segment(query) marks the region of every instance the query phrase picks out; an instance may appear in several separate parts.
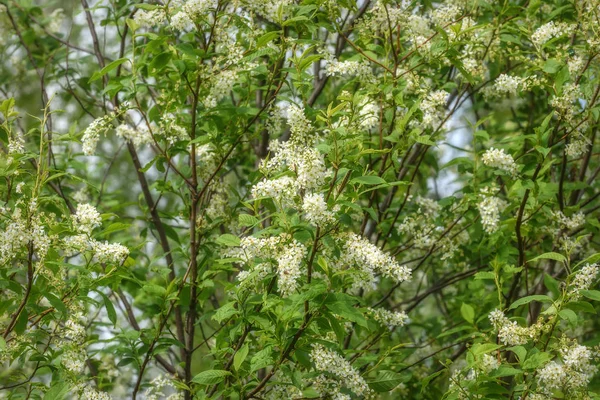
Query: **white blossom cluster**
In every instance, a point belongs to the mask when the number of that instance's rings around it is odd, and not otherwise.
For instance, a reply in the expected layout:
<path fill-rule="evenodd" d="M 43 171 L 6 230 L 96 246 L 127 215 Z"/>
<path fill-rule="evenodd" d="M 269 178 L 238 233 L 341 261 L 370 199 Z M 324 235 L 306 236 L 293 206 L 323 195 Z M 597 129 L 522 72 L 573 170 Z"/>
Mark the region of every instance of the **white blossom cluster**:
<path fill-rule="evenodd" d="M 522 77 L 516 76 L 510 76 L 506 74 L 500 74 L 494 82 L 494 91 L 499 94 L 505 94 L 516 95 L 519 90 L 526 90 L 527 86 L 527 79 Z"/>
<path fill-rule="evenodd" d="M 360 108 L 358 114 L 360 128 L 367 130 L 371 129 L 375 127 L 379 124 L 380 116 L 380 108 L 376 102 L 371 101 L 366 97 L 359 106 Z"/>
<path fill-rule="evenodd" d="M 488 354 L 484 354 L 481 361 L 480 365 L 480 369 L 486 374 L 488 374 L 492 371 L 498 369 L 500 365 L 500 363 L 496 357 L 492 355 Z"/>
<path fill-rule="evenodd" d="M 244 237 L 241 241 L 240 248 L 236 250 L 234 254 L 248 264 L 256 258 L 275 265 L 277 270 L 279 291 L 284 296 L 288 296 L 292 294 L 297 290 L 302 270 L 302 262 L 306 254 L 306 248 L 299 242 L 286 234 L 261 239 L 250 237 Z M 243 282 L 250 277 L 254 276 L 256 279 L 257 271 L 259 277 L 263 277 L 271 271 L 265 263 L 260 263 L 251 271 L 238 274 L 238 280 Z"/>
<path fill-rule="evenodd" d="M 126 140 L 130 141 L 137 147 L 146 144 L 152 143 L 152 137 L 149 131 L 145 126 L 141 126 L 137 128 L 133 128 L 125 124 L 120 124 L 116 129 L 116 135 Z"/>
<path fill-rule="evenodd" d="M 305 217 L 311 224 L 318 226 L 324 226 L 333 223 L 335 220 L 335 214 L 329 210 L 323 194 L 316 193 L 312 193 L 304 196 L 302 207 Z"/>
<path fill-rule="evenodd" d="M 387 327 L 391 330 L 396 327 L 401 327 L 405 325 L 410 322 L 408 315 L 404 312 L 395 312 L 380 308 L 375 309 L 369 308 L 367 312 L 374 320 Z"/>
<path fill-rule="evenodd" d="M 279 23 L 284 21 L 290 14 L 292 5 L 294 4 L 293 0 L 246 0 L 244 2 L 247 8 L 272 22 Z"/>
<path fill-rule="evenodd" d="M 571 217 L 566 217 L 562 211 L 552 212 L 555 221 L 559 225 L 561 229 L 573 230 L 585 224 L 585 215 L 581 212 L 574 213 Z"/>
<path fill-rule="evenodd" d="M 357 266 L 358 270 L 355 279 L 354 286 L 360 288 L 368 289 L 372 287 L 376 280 L 376 274 L 380 274 L 393 280 L 398 283 L 406 281 L 411 278 L 411 271 L 408 267 L 399 265 L 397 261 L 389 255 L 385 253 L 372 243 L 356 234 L 351 233 L 342 236 L 343 248 L 339 260 L 340 264 L 352 267 Z"/>
<path fill-rule="evenodd" d="M 74 228 L 77 232 L 83 233 L 90 234 L 94 228 L 101 226 L 102 220 L 100 214 L 95 207 L 89 204 L 78 204 L 75 214 L 72 215 L 72 220 Z"/>
<path fill-rule="evenodd" d="M 151 28 L 163 24 L 167 19 L 167 14 L 163 8 L 156 8 L 152 10 L 138 10 L 134 16 L 134 20 L 140 27 L 145 28 Z"/>
<path fill-rule="evenodd" d="M 69 257 L 90 250 L 92 251 L 97 261 L 103 263 L 120 264 L 126 259 L 129 254 L 129 249 L 118 243 L 100 242 L 90 237 L 93 230 L 101 225 L 101 219 L 100 214 L 95 207 L 89 204 L 78 204 L 75 214 L 72 215 L 71 222 L 73 227 L 79 234 L 66 237 L 62 239 L 62 249 L 65 255 Z"/>
<path fill-rule="evenodd" d="M 113 114 L 98 118 L 91 123 L 86 129 L 82 138 L 82 142 L 83 152 L 86 156 L 90 156 L 94 154 L 100 137 L 100 134 L 104 133 L 111 127 L 111 123 L 114 118 Z"/>
<path fill-rule="evenodd" d="M 161 399 L 170 400 L 184 400 L 184 393 L 178 392 L 173 382 L 174 377 L 159 375 L 150 382 L 151 386 L 146 390 L 145 395 L 145 400 L 157 400 Z M 165 389 L 169 389 L 175 392 L 167 396 L 165 393 Z"/>
<path fill-rule="evenodd" d="M 210 92 L 202 101 L 206 108 L 212 108 L 216 107 L 219 101 L 228 95 L 238 80 L 238 71 L 234 68 L 229 70 L 224 70 L 217 74 L 210 77 L 209 84 L 208 84 Z"/>
<path fill-rule="evenodd" d="M 565 146 L 565 152 L 569 157 L 574 158 L 580 157 L 585 154 L 590 146 L 590 143 L 588 139 L 584 137 L 582 137 L 572 141 Z"/>
<path fill-rule="evenodd" d="M 522 327 L 518 325 L 516 321 L 510 321 L 501 310 L 496 309 L 488 315 L 489 320 L 498 332 L 498 338 L 501 343 L 511 346 L 522 345 L 527 343 L 538 336 L 544 327 L 541 323 L 537 323 L 529 327 Z"/>
<path fill-rule="evenodd" d="M 576 299 L 580 297 L 580 290 L 587 290 L 591 288 L 598 274 L 599 270 L 598 264 L 589 264 L 589 263 L 584 266 L 578 271 L 570 284 L 568 288 L 568 294 L 571 299 Z"/>
<path fill-rule="evenodd" d="M 579 112 L 579 100 L 582 96 L 580 86 L 574 83 L 566 83 L 562 89 L 562 95 L 553 97 L 550 101 L 550 105 L 555 108 L 557 112 L 561 115 L 568 121 L 572 120 Z"/>
<path fill-rule="evenodd" d="M 22 200 L 18 201 L 13 211 L 0 207 L 0 214 L 11 215 L 7 218 L 5 227 L 0 233 L 0 265 L 6 265 L 11 261 L 27 254 L 27 245 L 31 243 L 39 261 L 44 259 L 50 247 L 51 239 L 46 231 L 44 224 L 45 216 L 37 213 L 37 202 L 33 199 L 27 204 Z M 23 210 L 20 206 L 26 206 L 28 210 Z"/>
<path fill-rule="evenodd" d="M 504 200 L 498 197 L 494 196 L 494 189 L 486 187 L 480 191 L 480 200 L 477 205 L 481 218 L 481 223 L 485 231 L 489 234 L 495 233 L 499 226 L 501 212 L 506 208 L 507 204 Z"/>
<path fill-rule="evenodd" d="M 513 158 L 510 154 L 505 153 L 504 149 L 497 149 L 492 147 L 486 151 L 482 156 L 482 160 L 485 165 L 492 168 L 496 168 L 504 171 L 512 175 L 513 177 L 517 175 L 518 171 L 518 167 Z"/>
<path fill-rule="evenodd" d="M 341 392 L 342 388 L 342 384 L 339 379 L 330 378 L 322 374 L 314 378 L 311 383 L 314 389 L 321 397 L 326 398 L 330 398 L 333 400 L 351 400 L 351 396 L 347 394 Z"/>
<path fill-rule="evenodd" d="M 420 108 L 423 114 L 422 125 L 424 129 L 430 128 L 433 129 L 438 129 L 444 119 L 446 111 L 446 104 L 449 97 L 449 93 L 443 90 L 437 90 L 429 93 L 421 103 Z"/>
<path fill-rule="evenodd" d="M 81 394 L 81 400 L 111 400 L 112 398 L 108 393 L 100 391 L 96 389 L 89 385 L 88 385 L 86 386 L 85 386 L 82 393 Z"/>
<path fill-rule="evenodd" d="M 559 350 L 563 362 L 552 361 L 537 371 L 539 385 L 538 388 L 543 393 L 549 395 L 554 390 L 561 390 L 567 394 L 574 394 L 586 388 L 593 376 L 597 373 L 598 369 L 592 362 L 597 356 L 588 347 L 580 345 L 559 348 Z"/>
<path fill-rule="evenodd" d="M 315 370 L 326 372 L 334 376 L 342 382 L 344 386 L 348 388 L 358 396 L 368 395 L 370 390 L 366 382 L 359 373 L 347 360 L 336 352 L 328 349 L 320 344 L 315 344 L 311 350 L 310 357 L 315 366 Z"/>
<path fill-rule="evenodd" d="M 550 21 L 537 29 L 532 35 L 531 39 L 536 47 L 540 48 L 549 41 L 554 38 L 557 38 L 571 34 L 575 28 L 574 24 L 562 23 L 563 22 L 555 23 L 554 21 Z"/>
<path fill-rule="evenodd" d="M 349 60 L 343 61 L 339 61 L 332 57 L 327 62 L 325 69 L 326 74 L 333 77 L 340 76 L 356 76 L 365 81 L 372 81 L 374 77 L 368 62 L 364 61 L 353 61 Z"/>

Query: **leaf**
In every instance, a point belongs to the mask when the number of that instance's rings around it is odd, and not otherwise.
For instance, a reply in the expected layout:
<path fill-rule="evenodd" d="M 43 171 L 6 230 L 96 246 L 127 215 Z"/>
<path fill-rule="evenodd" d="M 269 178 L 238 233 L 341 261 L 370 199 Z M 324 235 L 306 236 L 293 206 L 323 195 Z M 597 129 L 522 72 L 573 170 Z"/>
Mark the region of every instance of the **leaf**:
<path fill-rule="evenodd" d="M 233 365 L 236 371 L 239 370 L 240 367 L 246 358 L 248 354 L 249 350 L 248 344 L 244 344 L 236 353 L 234 357 Z"/>
<path fill-rule="evenodd" d="M 532 262 L 539 259 L 550 259 L 562 262 L 566 262 L 566 258 L 562 255 L 558 253 L 553 252 L 549 252 L 538 256 L 528 261 L 528 262 Z"/>
<path fill-rule="evenodd" d="M 211 318 L 220 323 L 224 321 L 226 319 L 238 313 L 238 311 L 235 307 L 236 302 L 235 301 L 227 303 L 218 309 L 217 309 L 215 313 Z"/>
<path fill-rule="evenodd" d="M 171 58 L 171 53 L 169 52 L 163 52 L 152 59 L 149 66 L 151 70 L 156 70 L 158 71 L 162 69 L 167 65 Z"/>
<path fill-rule="evenodd" d="M 545 295 L 533 295 L 531 296 L 527 296 L 517 300 L 511 304 L 511 305 L 508 310 L 511 310 L 523 305 L 530 303 L 532 301 L 551 303 L 553 302 L 551 298 L 549 296 Z"/>
<path fill-rule="evenodd" d="M 532 355 L 528 358 L 522 364 L 523 369 L 527 369 L 531 370 L 536 369 L 540 367 L 552 359 L 554 357 L 550 354 L 545 352 L 540 352 Z"/>
<path fill-rule="evenodd" d="M 249 227 L 258 224 L 259 220 L 255 217 L 251 215 L 247 214 L 240 214 L 238 217 L 238 221 L 240 226 L 244 227 L 248 226 Z"/>
<path fill-rule="evenodd" d="M 495 378 L 511 376 L 518 375 L 524 372 L 518 369 L 506 366 L 500 366 L 500 367 L 490 373 L 490 377 L 494 377 Z"/>
<path fill-rule="evenodd" d="M 205 385 L 211 385 L 219 383 L 223 381 L 226 377 L 231 375 L 231 372 L 224 370 L 209 370 L 201 372 L 192 378 L 192 382 Z"/>
<path fill-rule="evenodd" d="M 600 301 L 600 291 L 596 290 L 580 290 L 579 293 L 585 297 L 595 301 Z"/>
<path fill-rule="evenodd" d="M 109 319 L 113 324 L 116 328 L 116 325 L 117 317 L 115 309 L 110 299 L 105 294 L 98 290 L 95 291 L 99 294 L 100 294 L 104 301 L 104 303 L 107 313 L 107 315 Z"/>
<path fill-rule="evenodd" d="M 380 393 L 387 392 L 392 390 L 404 381 L 401 375 L 393 371 L 381 371 L 378 375 L 374 381 L 368 382 L 369 387 L 376 392 Z"/>
<path fill-rule="evenodd" d="M 67 314 L 67 310 L 65 304 L 57 297 L 50 293 L 44 293 L 44 295 L 48 300 L 52 306 L 53 307 L 58 311 L 66 315 Z"/>
<path fill-rule="evenodd" d="M 575 325 L 577 322 L 577 314 L 573 311 L 569 309 L 562 309 L 559 313 L 558 315 L 563 319 L 568 320 L 571 325 Z"/>
<path fill-rule="evenodd" d="M 357 183 L 367 185 L 376 185 L 383 184 L 387 183 L 384 179 L 378 176 L 373 175 L 369 175 L 367 176 L 363 176 L 355 178 L 350 181 L 351 184 Z"/>
<path fill-rule="evenodd" d="M 265 367 L 271 365 L 273 361 L 271 355 L 271 351 L 272 351 L 271 347 L 267 347 L 254 355 L 251 360 L 251 373 L 257 370 Z"/>
<path fill-rule="evenodd" d="M 120 65 L 130 60 L 127 58 L 120 58 L 110 63 L 100 70 L 101 71 L 94 72 L 88 82 L 89 83 L 90 83 L 99 79 Z"/>
<path fill-rule="evenodd" d="M 474 308 L 470 305 L 466 303 L 463 303 L 461 307 L 461 314 L 466 321 L 470 323 L 473 323 L 475 314 Z"/>
<path fill-rule="evenodd" d="M 430 375 L 423 379 L 421 389 L 421 393 L 423 393 L 431 381 L 432 380 L 444 372 L 443 368 L 442 370 L 436 372 Z"/>
<path fill-rule="evenodd" d="M 495 344 L 491 343 L 483 343 L 479 344 L 474 344 L 471 349 L 471 352 L 475 355 L 480 355 L 485 354 L 498 349 L 502 347 L 502 345 Z"/>
<path fill-rule="evenodd" d="M 43 397 L 44 399 L 53 400 L 61 400 L 65 399 L 70 389 L 70 387 L 68 383 L 64 381 L 59 381 L 48 390 Z"/>
<path fill-rule="evenodd" d="M 236 247 L 240 246 L 241 242 L 239 238 L 239 237 L 236 236 L 231 234 L 223 234 L 216 239 L 216 243 L 224 246 L 231 247 Z"/>

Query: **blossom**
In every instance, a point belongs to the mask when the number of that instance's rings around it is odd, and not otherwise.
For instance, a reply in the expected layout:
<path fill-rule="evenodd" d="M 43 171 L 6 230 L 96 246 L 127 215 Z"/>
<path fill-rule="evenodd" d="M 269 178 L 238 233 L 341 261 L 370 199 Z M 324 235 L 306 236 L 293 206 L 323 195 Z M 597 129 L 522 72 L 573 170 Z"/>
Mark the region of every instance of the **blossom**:
<path fill-rule="evenodd" d="M 374 309 L 370 307 L 367 312 L 372 316 L 374 320 L 386 326 L 391 330 L 396 327 L 400 327 L 403 326 L 409 322 L 409 316 L 404 312 L 394 312 L 381 308 Z"/>
<path fill-rule="evenodd" d="M 569 286 L 569 295 L 578 299 L 580 291 L 584 290 L 588 290 L 592 285 L 596 278 L 598 274 L 599 270 L 598 263 L 590 264 L 588 263 L 579 270 L 576 274 Z"/>
<path fill-rule="evenodd" d="M 494 89 L 497 93 L 502 94 L 507 94 L 516 95 L 519 89 L 526 89 L 526 79 L 521 77 L 515 76 L 511 76 L 504 74 L 500 74 L 496 79 L 494 83 Z"/>
<path fill-rule="evenodd" d="M 315 370 L 323 371 L 335 376 L 347 387 L 358 396 L 366 395 L 371 392 L 366 382 L 345 358 L 319 344 L 315 344 L 311 350 L 310 357 L 315 366 Z"/>
<path fill-rule="evenodd" d="M 449 97 L 449 93 L 443 90 L 440 90 L 429 93 L 421 103 L 420 108 L 423 114 L 422 124 L 425 129 L 428 128 L 437 129 L 441 125 L 445 115 L 446 110 L 445 108 Z"/>
<path fill-rule="evenodd" d="M 132 142 L 136 146 L 152 143 L 153 139 L 148 129 L 144 126 L 136 128 L 132 128 L 125 124 L 120 124 L 116 129 L 116 135 L 125 139 Z"/>
<path fill-rule="evenodd" d="M 353 233 L 351 233 L 342 237 L 343 245 L 343 250 L 339 260 L 341 264 L 348 265 L 357 265 L 361 277 L 355 284 L 355 286 L 366 288 L 374 282 L 376 272 L 390 278 L 398 283 L 409 280 L 411 276 L 411 270 L 405 266 L 400 266 L 396 260 L 382 251 L 376 246 L 365 239 Z"/>
<path fill-rule="evenodd" d="M 550 21 L 537 29 L 532 35 L 531 40 L 537 47 L 541 47 L 551 39 L 560 37 L 571 34 L 575 27 L 573 24 L 561 23 L 555 23 L 554 21 Z"/>
<path fill-rule="evenodd" d="M 72 216 L 73 224 L 76 230 L 81 233 L 85 233 L 89 234 L 95 228 L 101 225 L 101 219 L 100 214 L 95 207 L 89 204 L 78 204 L 77 206 L 76 213 Z"/>
<path fill-rule="evenodd" d="M 481 190 L 480 197 L 480 201 L 477 206 L 481 216 L 481 223 L 485 231 L 490 234 L 495 232 L 499 226 L 500 218 L 500 214 L 507 205 L 505 201 L 492 195 L 492 190 L 489 188 L 485 188 Z"/>
<path fill-rule="evenodd" d="M 488 167 L 497 168 L 507 172 L 513 176 L 516 176 L 517 172 L 517 165 L 513 158 L 510 154 L 505 153 L 504 149 L 497 149 L 492 147 L 483 154 L 482 159 L 483 163 Z"/>
<path fill-rule="evenodd" d="M 312 194 L 307 194 L 303 200 L 302 209 L 305 214 L 306 219 L 314 225 L 324 225 L 329 224 L 335 221 L 335 218 L 333 212 L 329 211 L 323 195 L 314 193 Z"/>
<path fill-rule="evenodd" d="M 150 28 L 163 24 L 167 17 L 165 10 L 161 8 L 157 8 L 152 10 L 140 10 L 135 14 L 134 19 L 140 27 L 145 28 Z"/>
<path fill-rule="evenodd" d="M 91 243 L 92 249 L 96 258 L 99 262 L 104 263 L 121 264 L 126 259 L 129 254 L 129 249 L 126 247 L 118 243 L 101 242 L 97 241 L 92 241 Z"/>

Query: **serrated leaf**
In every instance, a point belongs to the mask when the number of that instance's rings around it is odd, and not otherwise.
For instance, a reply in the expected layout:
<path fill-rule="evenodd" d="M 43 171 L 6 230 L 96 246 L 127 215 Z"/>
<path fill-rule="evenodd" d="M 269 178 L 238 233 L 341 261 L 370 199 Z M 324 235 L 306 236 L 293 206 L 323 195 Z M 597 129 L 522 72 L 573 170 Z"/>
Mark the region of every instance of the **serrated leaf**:
<path fill-rule="evenodd" d="M 231 372 L 224 370 L 208 370 L 202 372 L 198 374 L 192 378 L 192 382 L 205 385 L 213 385 L 222 382 L 226 377 L 231 375 Z"/>
<path fill-rule="evenodd" d="M 378 176 L 372 175 L 368 175 L 370 176 L 363 176 L 355 178 L 350 181 L 351 184 L 355 184 L 355 183 L 367 185 L 378 185 L 387 183 L 384 179 Z"/>
<path fill-rule="evenodd" d="M 241 242 L 239 238 L 239 237 L 236 236 L 231 234 L 223 234 L 216 239 L 216 243 L 224 246 L 231 247 L 236 247 L 240 246 Z"/>
<path fill-rule="evenodd" d="M 549 296 L 545 295 L 533 295 L 531 296 L 527 296 L 517 300 L 511 304 L 511 305 L 508 310 L 511 310 L 523 305 L 530 303 L 532 301 L 551 303 L 553 302 L 551 298 Z"/>
<path fill-rule="evenodd" d="M 470 323 L 473 323 L 475 314 L 474 308 L 470 305 L 466 303 L 463 303 L 461 307 L 461 314 L 466 321 Z"/>
<path fill-rule="evenodd" d="M 600 301 L 600 291 L 596 290 L 580 290 L 579 293 L 585 297 L 595 301 Z"/>
<path fill-rule="evenodd" d="M 540 259 L 550 259 L 562 262 L 566 262 L 566 257 L 561 254 L 554 252 L 549 252 L 540 255 L 528 261 L 528 262 L 532 262 L 537 260 Z"/>
<path fill-rule="evenodd" d="M 251 226 L 258 224 L 259 220 L 255 217 L 251 215 L 247 214 L 240 214 L 238 217 L 238 221 L 240 226 L 244 227 Z"/>
<path fill-rule="evenodd" d="M 120 65 L 130 60 L 127 58 L 120 58 L 110 63 L 103 68 L 99 71 L 93 73 L 91 78 L 89 79 L 88 83 L 90 83 L 97 80 L 101 78 L 109 72 L 116 68 Z"/>
<path fill-rule="evenodd" d="M 246 358 L 248 354 L 249 350 L 248 344 L 244 344 L 236 353 L 234 357 L 233 365 L 236 371 L 239 370 L 240 367 Z"/>

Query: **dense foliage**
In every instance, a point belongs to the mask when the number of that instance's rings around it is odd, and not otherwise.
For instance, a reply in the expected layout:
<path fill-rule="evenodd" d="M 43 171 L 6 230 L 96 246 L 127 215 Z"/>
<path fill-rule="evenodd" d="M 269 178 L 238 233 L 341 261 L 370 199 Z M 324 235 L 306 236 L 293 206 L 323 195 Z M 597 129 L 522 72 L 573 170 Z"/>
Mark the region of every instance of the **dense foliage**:
<path fill-rule="evenodd" d="M 596 0 L 405 1 L 335 0 L 107 0 L 72 2 L 23 0 L 0 0 L 0 399 L 94 399 L 354 399 L 599 399 L 600 387 L 596 365 L 600 355 L 598 269 L 599 254 L 600 146 L 595 141 L 600 123 L 600 2 Z"/>

